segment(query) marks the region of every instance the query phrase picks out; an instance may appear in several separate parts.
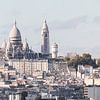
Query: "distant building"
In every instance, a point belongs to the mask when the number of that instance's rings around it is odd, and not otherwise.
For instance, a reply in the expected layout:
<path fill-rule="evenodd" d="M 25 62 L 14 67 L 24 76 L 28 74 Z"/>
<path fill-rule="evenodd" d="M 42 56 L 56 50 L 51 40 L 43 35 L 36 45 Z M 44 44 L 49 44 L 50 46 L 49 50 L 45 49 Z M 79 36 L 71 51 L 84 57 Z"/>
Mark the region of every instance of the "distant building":
<path fill-rule="evenodd" d="M 82 66 L 84 65 L 79 65 L 78 68 L 78 72 L 85 75 L 84 76 L 84 77 L 87 76 L 91 76 L 93 73 L 93 66 L 88 65 Z"/>
<path fill-rule="evenodd" d="M 58 44 L 54 43 L 52 46 L 52 58 L 55 58 L 55 60 L 58 56 Z"/>
<path fill-rule="evenodd" d="M 73 52 L 69 52 L 68 54 L 67 52 L 67 57 L 72 58 L 76 57 L 77 55 L 77 53 Z"/>
<path fill-rule="evenodd" d="M 9 94 L 9 100 L 21 100 L 21 93 L 15 93 L 11 92 L 13 93 Z"/>

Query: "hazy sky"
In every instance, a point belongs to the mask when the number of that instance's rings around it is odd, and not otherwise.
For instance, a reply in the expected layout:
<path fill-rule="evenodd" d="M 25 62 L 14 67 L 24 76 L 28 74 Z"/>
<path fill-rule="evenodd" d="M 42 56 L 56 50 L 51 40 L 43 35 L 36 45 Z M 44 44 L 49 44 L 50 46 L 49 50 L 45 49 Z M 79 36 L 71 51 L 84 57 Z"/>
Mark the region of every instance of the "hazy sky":
<path fill-rule="evenodd" d="M 100 0 L 0 0 L 0 43 L 1 43 L 6 39 L 7 41 L 9 34 L 9 32 L 11 29 L 14 22 L 15 18 L 17 22 L 17 25 L 20 31 L 24 41 L 25 38 L 27 38 L 27 40 L 32 48 L 35 50 L 40 51 L 40 35 L 42 23 L 43 19 L 46 19 L 49 27 L 50 35 L 50 41 L 51 45 L 55 42 L 57 42 L 59 45 L 59 53 L 62 54 L 67 54 L 67 52 L 79 52 L 77 53 L 84 52 L 89 52 L 93 54 L 95 56 L 100 56 Z"/>

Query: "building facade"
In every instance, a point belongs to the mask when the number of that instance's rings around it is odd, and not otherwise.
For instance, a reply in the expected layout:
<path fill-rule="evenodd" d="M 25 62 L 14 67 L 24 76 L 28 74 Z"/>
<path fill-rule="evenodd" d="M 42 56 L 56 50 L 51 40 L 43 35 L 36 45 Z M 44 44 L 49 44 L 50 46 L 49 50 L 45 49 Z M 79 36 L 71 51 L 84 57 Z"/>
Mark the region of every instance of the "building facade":
<path fill-rule="evenodd" d="M 24 43 L 22 40 L 22 37 L 20 31 L 17 27 L 16 22 L 14 24 L 9 34 L 8 41 L 6 41 L 8 42 L 4 41 L 1 47 L 0 51 L 4 53 L 4 57 L 9 60 L 10 59 L 32 59 L 43 58 L 41 59 L 46 58 L 48 58 L 50 52 L 48 51 L 50 51 L 49 48 L 49 32 L 48 27 L 46 22 L 46 20 L 43 24 L 41 35 L 41 52 L 38 53 L 29 48 L 29 46 L 27 42 L 27 41 L 26 39 Z"/>
<path fill-rule="evenodd" d="M 48 60 L 40 60 L 36 59 L 32 60 L 24 60 L 26 59 L 19 60 L 15 60 L 17 59 L 13 60 L 15 59 L 9 61 L 9 63 L 10 66 L 13 66 L 13 69 L 14 67 L 20 76 L 24 74 L 28 76 L 30 76 L 28 75 L 35 77 L 33 76 L 37 76 L 40 72 L 40 74 L 43 74 L 43 72 L 48 72 L 48 66 L 49 68 Z"/>

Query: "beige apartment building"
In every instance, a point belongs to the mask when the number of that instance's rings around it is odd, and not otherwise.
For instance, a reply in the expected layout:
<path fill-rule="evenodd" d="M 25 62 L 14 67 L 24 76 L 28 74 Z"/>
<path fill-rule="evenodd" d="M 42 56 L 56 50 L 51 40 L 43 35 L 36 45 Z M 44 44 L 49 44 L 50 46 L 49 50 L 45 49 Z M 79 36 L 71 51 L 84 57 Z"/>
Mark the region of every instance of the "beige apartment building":
<path fill-rule="evenodd" d="M 15 68 L 17 72 L 21 75 L 23 74 L 30 75 L 34 76 L 34 72 L 36 76 L 36 71 L 37 73 L 41 72 L 39 73 L 43 72 L 41 73 L 46 72 L 48 72 L 48 67 L 49 63 L 48 65 L 48 60 L 37 60 L 39 59 L 31 60 L 25 60 L 21 59 L 23 60 L 10 60 L 8 63 L 12 66 L 14 67 L 12 68 Z"/>

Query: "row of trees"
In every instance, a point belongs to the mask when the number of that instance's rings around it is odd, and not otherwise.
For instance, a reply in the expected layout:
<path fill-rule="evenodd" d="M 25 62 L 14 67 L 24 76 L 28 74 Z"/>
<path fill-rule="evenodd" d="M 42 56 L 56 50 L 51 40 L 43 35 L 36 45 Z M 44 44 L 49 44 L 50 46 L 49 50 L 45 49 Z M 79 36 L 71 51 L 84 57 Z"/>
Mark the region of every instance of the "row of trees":
<path fill-rule="evenodd" d="M 65 61 L 69 62 L 68 63 L 68 66 L 71 66 L 77 69 L 78 65 L 90 65 L 94 67 L 95 68 L 99 66 L 100 64 L 100 60 L 97 65 L 96 63 L 96 59 L 93 59 L 91 55 L 86 53 L 85 53 L 81 56 L 77 55 L 73 58 L 67 57 L 65 57 Z"/>

